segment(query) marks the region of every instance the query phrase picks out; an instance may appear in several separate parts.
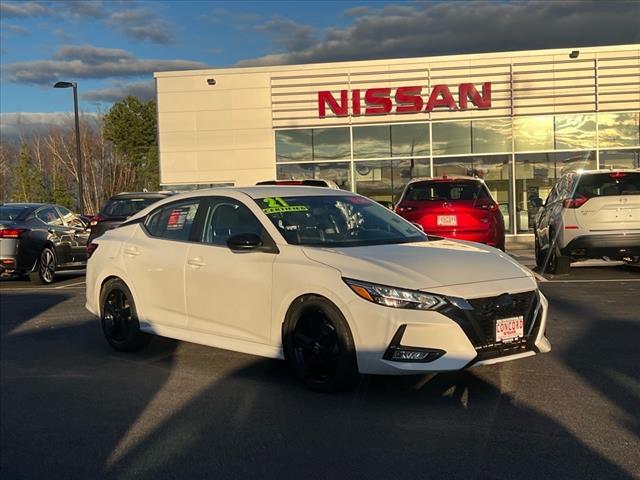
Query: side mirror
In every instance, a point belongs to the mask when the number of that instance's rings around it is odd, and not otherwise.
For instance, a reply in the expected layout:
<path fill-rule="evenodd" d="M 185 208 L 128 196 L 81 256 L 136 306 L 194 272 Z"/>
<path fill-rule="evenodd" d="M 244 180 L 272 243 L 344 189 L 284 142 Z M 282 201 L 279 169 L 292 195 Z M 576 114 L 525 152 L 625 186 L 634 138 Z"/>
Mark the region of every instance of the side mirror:
<path fill-rule="evenodd" d="M 242 233 L 231 236 L 227 239 L 226 243 L 229 248 L 234 251 L 247 251 L 259 248 L 263 246 L 263 242 L 261 238 L 257 234 L 251 233 Z"/>

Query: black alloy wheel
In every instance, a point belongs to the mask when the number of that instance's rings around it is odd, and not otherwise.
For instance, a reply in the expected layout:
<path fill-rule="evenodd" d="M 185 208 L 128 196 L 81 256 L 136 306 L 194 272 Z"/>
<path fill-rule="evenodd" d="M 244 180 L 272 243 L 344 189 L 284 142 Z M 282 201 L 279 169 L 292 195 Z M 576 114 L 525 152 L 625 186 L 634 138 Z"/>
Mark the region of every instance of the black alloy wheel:
<path fill-rule="evenodd" d="M 101 322 L 104 335 L 110 345 L 115 349 L 121 351 L 133 351 L 141 349 L 149 342 L 150 338 L 148 334 L 141 332 L 132 296 L 126 285 L 118 279 L 108 281 L 101 294 Z"/>
<path fill-rule="evenodd" d="M 51 247 L 45 247 L 42 251 L 38 259 L 36 270 L 29 274 L 30 280 L 35 283 L 47 285 L 54 283 L 56 268 L 56 257 L 55 253 Z"/>
<path fill-rule="evenodd" d="M 325 382 L 336 374 L 338 367 L 341 352 L 336 330 L 333 325 L 322 312 L 318 311 L 306 315 L 297 322 L 293 336 L 295 362 L 303 371 L 306 378 L 313 382 Z"/>
<path fill-rule="evenodd" d="M 309 387 L 314 390 L 327 392 L 352 387 L 358 377 L 354 343 L 346 322 L 337 307 L 318 297 L 308 297 L 299 300 L 297 305 L 293 307 L 285 326 L 284 339 L 285 355 L 299 378 Z"/>

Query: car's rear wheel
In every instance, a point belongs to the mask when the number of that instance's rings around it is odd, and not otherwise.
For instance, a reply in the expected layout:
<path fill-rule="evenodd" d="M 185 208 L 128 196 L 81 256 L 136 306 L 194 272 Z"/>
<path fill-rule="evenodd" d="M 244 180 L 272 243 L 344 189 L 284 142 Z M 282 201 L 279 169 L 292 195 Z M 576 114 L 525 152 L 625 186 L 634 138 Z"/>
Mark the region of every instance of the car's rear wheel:
<path fill-rule="evenodd" d="M 554 234 L 551 230 L 549 235 L 550 243 L 549 247 L 550 251 L 550 255 L 543 257 L 547 260 L 546 271 L 553 274 L 565 274 L 569 273 L 571 261 L 569 258 L 562 255 Z"/>
<path fill-rule="evenodd" d="M 130 291 L 124 282 L 119 279 L 112 279 L 105 284 L 101 293 L 101 321 L 103 332 L 108 343 L 115 349 L 121 351 L 137 351 L 146 346 L 150 340 L 151 336 L 140 331 L 135 305 Z"/>
<path fill-rule="evenodd" d="M 534 239 L 534 245 L 535 263 L 539 270 L 543 270 L 544 261 L 545 257 L 543 252 L 540 247 L 539 240 L 537 234 L 535 234 Z"/>
<path fill-rule="evenodd" d="M 326 392 L 340 390 L 353 386 L 358 378 L 358 373 L 354 342 L 346 321 L 340 311 L 331 302 L 315 296 L 299 298 L 290 310 L 284 328 L 284 340 L 285 356 L 299 378 L 311 389 Z"/>
<path fill-rule="evenodd" d="M 30 281 L 34 283 L 48 285 L 53 283 L 55 279 L 56 265 L 56 258 L 55 251 L 50 247 L 45 247 L 42 251 L 38 259 L 35 270 L 29 274 Z"/>

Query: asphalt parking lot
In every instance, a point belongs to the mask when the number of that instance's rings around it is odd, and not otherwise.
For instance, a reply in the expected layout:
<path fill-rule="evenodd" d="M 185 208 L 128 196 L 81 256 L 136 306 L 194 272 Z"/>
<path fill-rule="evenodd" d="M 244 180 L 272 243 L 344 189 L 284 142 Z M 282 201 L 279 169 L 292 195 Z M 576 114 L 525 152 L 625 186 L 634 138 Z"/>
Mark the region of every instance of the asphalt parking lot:
<path fill-rule="evenodd" d="M 102 338 L 98 322 L 84 310 L 84 276 L 71 273 L 52 287 L 37 287 L 19 280 L 0 281 L 1 473 L 3 478 L 309 478 L 506 478 L 640 478 L 640 271 L 623 265 L 592 265 L 572 268 L 569 276 L 540 276 L 540 285 L 551 304 L 547 334 L 554 347 L 550 354 L 463 372 L 414 377 L 364 377 L 355 391 L 331 395 L 309 392 L 292 378 L 283 362 L 158 338 L 141 354 L 114 353 Z M 530 264 L 530 254 L 525 250 L 511 252 L 525 264 Z"/>

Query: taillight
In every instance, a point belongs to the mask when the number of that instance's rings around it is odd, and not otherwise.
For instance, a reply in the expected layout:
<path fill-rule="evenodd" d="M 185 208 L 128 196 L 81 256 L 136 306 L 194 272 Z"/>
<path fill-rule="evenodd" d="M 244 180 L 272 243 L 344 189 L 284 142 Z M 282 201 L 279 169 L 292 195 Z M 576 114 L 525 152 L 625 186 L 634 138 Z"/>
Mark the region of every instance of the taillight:
<path fill-rule="evenodd" d="M 27 229 L 15 228 L 12 228 L 8 229 L 0 229 L 0 238 L 11 238 L 15 239 L 20 238 L 23 233 L 27 231 Z"/>
<path fill-rule="evenodd" d="M 95 226 L 99 223 L 105 220 L 105 216 L 104 218 L 103 216 L 98 214 L 98 215 L 95 216 L 91 218 L 90 223 L 91 226 Z"/>
<path fill-rule="evenodd" d="M 579 208 L 589 200 L 589 198 L 585 197 L 578 197 L 580 198 L 570 199 L 564 199 L 563 204 L 564 208 Z"/>
<path fill-rule="evenodd" d="M 98 244 L 96 243 L 89 243 L 87 247 L 87 258 L 90 258 L 95 251 L 98 247 Z"/>
<path fill-rule="evenodd" d="M 495 203 L 484 203 L 482 204 L 476 204 L 475 208 L 479 208 L 491 211 L 495 211 L 499 208 L 497 204 Z"/>

